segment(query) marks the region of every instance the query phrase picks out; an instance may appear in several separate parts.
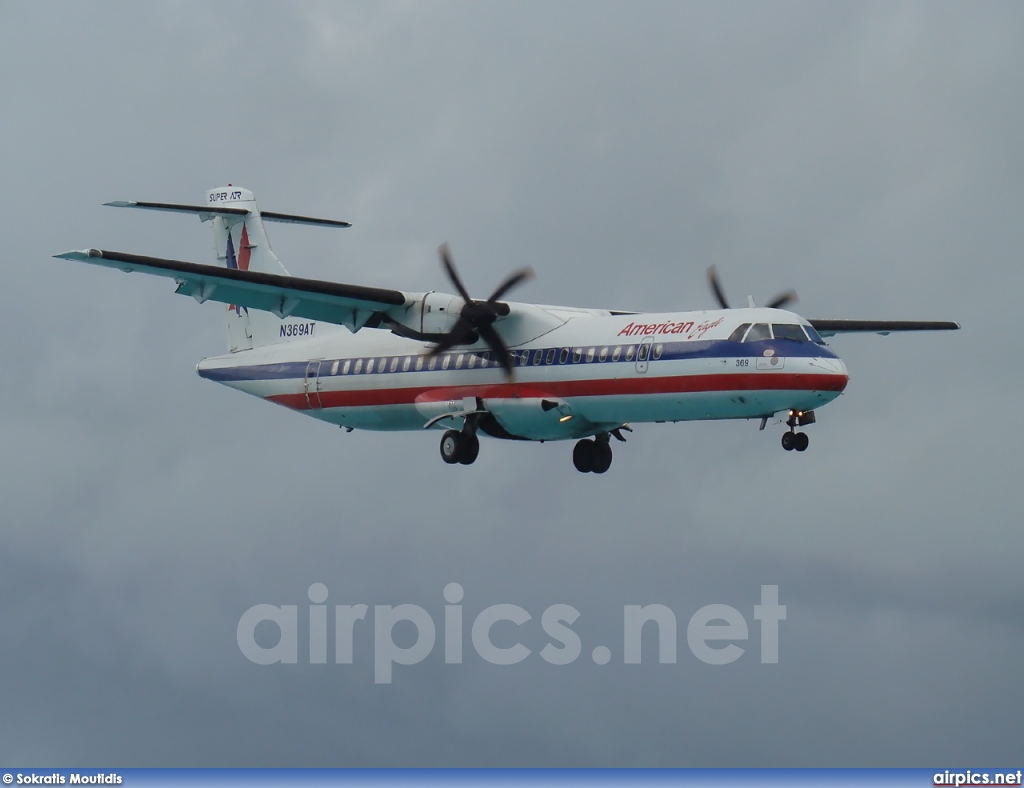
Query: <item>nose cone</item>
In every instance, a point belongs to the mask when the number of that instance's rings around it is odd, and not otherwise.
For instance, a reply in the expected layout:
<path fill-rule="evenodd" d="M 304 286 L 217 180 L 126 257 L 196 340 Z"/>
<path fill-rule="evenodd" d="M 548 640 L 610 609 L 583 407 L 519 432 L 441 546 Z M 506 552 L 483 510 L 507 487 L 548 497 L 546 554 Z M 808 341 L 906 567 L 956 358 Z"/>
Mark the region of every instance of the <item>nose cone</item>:
<path fill-rule="evenodd" d="M 819 358 L 815 360 L 815 365 L 823 367 L 827 370 L 828 377 L 830 378 L 828 390 L 839 392 L 844 391 L 849 381 L 849 376 L 847 368 L 844 362 L 836 356 Z"/>

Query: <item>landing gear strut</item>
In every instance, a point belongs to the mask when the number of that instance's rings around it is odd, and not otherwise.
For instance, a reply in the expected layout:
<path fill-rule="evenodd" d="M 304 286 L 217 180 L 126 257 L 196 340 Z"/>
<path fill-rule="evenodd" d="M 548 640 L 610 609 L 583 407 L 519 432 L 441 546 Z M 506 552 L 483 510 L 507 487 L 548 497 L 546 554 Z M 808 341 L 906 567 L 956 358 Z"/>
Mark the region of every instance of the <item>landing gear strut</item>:
<path fill-rule="evenodd" d="M 604 433 L 592 439 L 585 439 L 578 441 L 574 448 L 573 455 L 573 463 L 576 469 L 583 473 L 593 472 L 599 474 L 605 473 L 610 467 L 613 457 L 608 434 Z"/>

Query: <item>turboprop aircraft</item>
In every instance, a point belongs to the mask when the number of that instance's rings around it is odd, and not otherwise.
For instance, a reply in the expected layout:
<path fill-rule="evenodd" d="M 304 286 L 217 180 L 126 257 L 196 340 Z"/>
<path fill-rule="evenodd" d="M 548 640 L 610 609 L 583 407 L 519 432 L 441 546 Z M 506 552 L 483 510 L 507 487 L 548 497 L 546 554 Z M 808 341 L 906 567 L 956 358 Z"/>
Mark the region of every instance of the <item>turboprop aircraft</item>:
<path fill-rule="evenodd" d="M 228 353 L 200 361 L 198 375 L 347 429 L 386 430 L 444 429 L 439 449 L 445 463 L 470 465 L 478 458 L 480 433 L 498 439 L 544 441 L 576 440 L 572 461 L 579 472 L 605 473 L 612 463 L 611 437 L 623 442 L 633 423 L 759 418 L 761 431 L 775 417 L 786 426 L 781 442 L 784 450 L 806 451 L 809 437 L 800 429 L 816 421 L 816 410 L 840 396 L 848 382 L 847 368 L 822 338 L 844 333 L 959 329 L 957 322 L 808 319 L 784 308 L 796 299 L 790 290 L 761 307 L 730 308 L 713 266 L 708 277 L 720 309 L 663 313 L 643 313 L 510 302 L 502 298 L 533 275 L 528 268 L 511 273 L 486 299 L 472 298 L 443 245 L 440 259 L 456 293 L 418 293 L 292 277 L 271 249 L 263 223 L 270 221 L 348 228 L 347 222 L 260 211 L 251 191 L 231 185 L 207 192 L 201 205 L 119 201 L 110 206 L 194 214 L 212 226 L 217 266 L 94 249 L 66 252 L 56 257 L 175 279 L 178 293 L 226 305 Z"/>

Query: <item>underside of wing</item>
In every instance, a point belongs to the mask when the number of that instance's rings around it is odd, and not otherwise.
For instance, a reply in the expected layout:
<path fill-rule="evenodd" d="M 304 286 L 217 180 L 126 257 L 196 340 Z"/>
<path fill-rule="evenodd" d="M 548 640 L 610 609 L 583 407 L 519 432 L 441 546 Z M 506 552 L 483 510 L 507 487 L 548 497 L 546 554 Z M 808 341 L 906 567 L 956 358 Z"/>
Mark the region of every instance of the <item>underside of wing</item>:
<path fill-rule="evenodd" d="M 874 333 L 884 335 L 894 332 L 923 331 L 936 331 L 959 330 L 959 323 L 948 321 L 875 320 L 837 319 L 809 319 L 808 322 L 823 336 L 831 336 L 844 333 Z"/>
<path fill-rule="evenodd" d="M 201 303 L 208 300 L 266 311 L 281 317 L 295 316 L 342 325 L 355 332 L 366 325 L 376 326 L 392 311 L 398 312 L 413 300 L 402 291 L 353 285 L 249 271 L 94 249 L 67 252 L 56 256 L 129 272 L 140 272 L 174 279 L 178 283 L 177 293 L 191 296 Z"/>

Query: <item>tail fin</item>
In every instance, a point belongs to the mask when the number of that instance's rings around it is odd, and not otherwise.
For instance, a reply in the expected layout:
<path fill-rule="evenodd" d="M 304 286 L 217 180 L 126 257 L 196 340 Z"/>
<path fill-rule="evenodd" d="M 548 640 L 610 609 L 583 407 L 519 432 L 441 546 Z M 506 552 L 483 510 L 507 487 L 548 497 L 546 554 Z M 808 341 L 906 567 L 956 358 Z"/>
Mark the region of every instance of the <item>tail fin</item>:
<path fill-rule="evenodd" d="M 204 203 L 210 207 L 212 213 L 200 216 L 203 220 L 212 223 L 214 251 L 219 261 L 228 268 L 281 275 L 289 275 L 286 269 L 271 249 L 260 212 L 251 191 L 237 187 L 230 186 L 207 191 Z M 280 341 L 280 326 L 284 321 L 269 313 L 232 305 L 228 305 L 226 315 L 226 327 L 229 352 L 236 352 Z"/>

